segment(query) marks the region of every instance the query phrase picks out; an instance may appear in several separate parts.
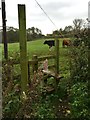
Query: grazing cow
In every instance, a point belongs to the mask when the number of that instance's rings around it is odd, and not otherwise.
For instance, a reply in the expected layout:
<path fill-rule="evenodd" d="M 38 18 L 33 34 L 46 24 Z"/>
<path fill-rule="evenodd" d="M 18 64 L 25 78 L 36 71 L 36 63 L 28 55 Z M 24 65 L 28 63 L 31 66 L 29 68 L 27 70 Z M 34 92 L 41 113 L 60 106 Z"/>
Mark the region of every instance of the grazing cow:
<path fill-rule="evenodd" d="M 70 40 L 63 40 L 62 45 L 63 47 L 68 46 L 66 47 L 71 46 L 71 44 L 72 44 Z"/>
<path fill-rule="evenodd" d="M 47 44 L 49 47 L 50 48 L 53 46 L 55 46 L 55 41 L 53 40 L 46 40 L 45 39 L 44 44 Z"/>

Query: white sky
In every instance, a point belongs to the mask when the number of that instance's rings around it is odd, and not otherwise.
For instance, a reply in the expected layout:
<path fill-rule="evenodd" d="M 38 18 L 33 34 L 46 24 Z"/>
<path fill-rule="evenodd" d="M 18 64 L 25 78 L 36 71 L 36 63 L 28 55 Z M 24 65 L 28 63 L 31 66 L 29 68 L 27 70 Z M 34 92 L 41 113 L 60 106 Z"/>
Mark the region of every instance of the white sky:
<path fill-rule="evenodd" d="M 73 20 L 77 18 L 84 19 L 88 18 L 88 0 L 37 0 L 38 2 L 42 7 L 55 24 L 57 27 L 57 29 L 64 28 L 64 27 L 69 25 L 73 25 Z M 55 26 L 50 21 L 39 7 L 35 1 L 36 0 L 5 0 L 6 4 L 6 17 L 7 21 L 6 25 L 8 26 L 12 26 L 16 28 L 18 28 L 18 9 L 17 5 L 20 4 L 25 4 L 26 6 L 26 24 L 27 28 L 34 27 L 32 26 L 39 28 L 42 32 L 43 34 L 52 33 L 53 30 L 56 30 Z M 1 16 L 1 11 L 0 14 L 0 26 L 2 25 Z M 1 1 L 0 3 L 0 8 L 1 6 Z"/>

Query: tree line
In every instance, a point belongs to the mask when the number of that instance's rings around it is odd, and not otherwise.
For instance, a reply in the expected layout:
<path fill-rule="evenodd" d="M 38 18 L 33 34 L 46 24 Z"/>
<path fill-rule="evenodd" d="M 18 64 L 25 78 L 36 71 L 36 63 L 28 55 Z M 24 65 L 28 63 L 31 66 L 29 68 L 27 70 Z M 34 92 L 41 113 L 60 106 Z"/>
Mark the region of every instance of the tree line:
<path fill-rule="evenodd" d="M 7 39 L 8 43 L 12 43 L 19 42 L 19 29 L 12 27 L 7 27 Z M 26 29 L 27 39 L 27 41 L 31 41 L 39 38 L 41 38 L 45 35 L 43 35 L 41 30 L 37 28 L 33 27 Z M 1 30 L 0 30 L 1 33 L 3 31 Z M 3 42 L 3 41 L 2 40 L 2 42 Z"/>
<path fill-rule="evenodd" d="M 88 20 L 84 21 L 86 20 L 80 19 L 74 19 L 73 21 L 73 25 L 65 26 L 65 28 L 63 29 L 61 28 L 58 30 L 53 31 L 52 34 L 47 34 L 46 36 L 42 34 L 42 31 L 38 28 L 33 27 L 26 29 L 27 37 L 27 41 L 30 41 L 42 38 L 52 38 L 56 36 L 60 38 L 67 37 L 75 37 L 73 36 L 78 35 L 84 31 L 86 30 L 84 29 L 87 29 L 88 22 L 87 24 Z M 19 42 L 19 29 L 12 27 L 7 27 L 7 39 L 8 43 L 12 43 Z M 1 33 L 3 31 L 1 30 L 0 30 Z"/>
<path fill-rule="evenodd" d="M 52 34 L 47 34 L 48 39 L 50 36 L 50 38 L 54 36 L 61 37 L 61 38 L 64 37 L 68 38 L 71 37 L 75 37 L 73 36 L 78 35 L 84 32 L 85 30 L 85 33 L 88 29 L 88 20 L 86 19 L 87 20 L 79 19 L 74 19 L 73 21 L 73 25 L 65 26 L 65 28 L 63 29 L 61 28 L 58 30 L 53 31 Z"/>

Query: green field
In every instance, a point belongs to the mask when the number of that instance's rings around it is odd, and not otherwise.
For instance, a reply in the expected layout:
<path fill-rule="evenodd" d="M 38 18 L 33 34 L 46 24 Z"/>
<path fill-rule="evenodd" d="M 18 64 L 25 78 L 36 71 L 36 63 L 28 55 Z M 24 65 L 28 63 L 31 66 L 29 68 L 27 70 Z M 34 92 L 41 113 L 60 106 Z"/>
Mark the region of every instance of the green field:
<path fill-rule="evenodd" d="M 55 47 L 51 47 L 53 48 L 49 49 L 48 45 L 45 45 L 43 44 L 44 40 L 42 39 L 39 40 L 27 42 L 27 50 L 28 60 L 33 58 L 31 57 L 34 55 L 40 56 L 51 55 L 55 53 Z M 65 76 L 69 74 L 69 48 L 65 47 L 67 48 L 63 48 L 62 45 L 62 39 L 60 39 L 59 41 L 59 45 L 60 57 L 59 55 L 60 59 L 60 73 L 64 75 Z M 19 44 L 20 43 L 10 43 L 12 44 L 8 44 L 8 51 L 9 57 L 11 57 L 15 59 L 18 59 L 20 57 Z M 1 43 L 0 48 L 0 52 L 2 51 L 2 59 L 4 55 L 3 54 L 4 53 L 3 50 L 3 46 Z M 48 62 L 50 63 L 50 64 L 55 61 L 52 60 Z M 1 60 L 1 55 L 0 58 Z"/>

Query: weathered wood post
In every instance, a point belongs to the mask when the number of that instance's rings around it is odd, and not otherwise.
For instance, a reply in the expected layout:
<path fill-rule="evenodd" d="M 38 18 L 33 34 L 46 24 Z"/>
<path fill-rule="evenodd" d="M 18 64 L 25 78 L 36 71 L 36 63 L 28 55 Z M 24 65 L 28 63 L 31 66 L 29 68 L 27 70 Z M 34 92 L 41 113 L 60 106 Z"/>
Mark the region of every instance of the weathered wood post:
<path fill-rule="evenodd" d="M 31 85 L 31 81 L 30 74 L 30 65 L 28 61 L 28 81 L 29 87 Z"/>
<path fill-rule="evenodd" d="M 26 16 L 25 12 L 26 14 L 25 9 L 25 5 L 22 5 L 18 4 L 18 13 L 19 27 L 19 35 L 20 49 L 20 60 L 21 74 L 21 85 L 22 93 L 26 93 L 27 92 L 28 78 L 28 66 L 27 51 L 27 46 L 26 31 Z"/>
<path fill-rule="evenodd" d="M 89 97 L 90 95 L 90 80 L 89 82 L 90 78 L 90 0 L 88 3 L 88 89 L 89 87 L 88 92 Z"/>
<path fill-rule="evenodd" d="M 56 56 L 55 63 L 56 69 L 55 73 L 58 74 L 59 74 L 59 40 L 57 38 L 55 41 L 55 46 Z"/>
<path fill-rule="evenodd" d="M 56 54 L 55 63 L 55 68 L 56 66 L 55 73 L 56 78 L 55 81 L 55 89 L 57 92 L 57 85 L 58 81 L 57 77 L 59 74 L 59 41 L 56 37 L 55 42 L 55 50 Z"/>
<path fill-rule="evenodd" d="M 32 58 L 34 62 L 33 67 L 33 72 L 36 71 L 37 73 L 38 67 L 38 59 L 37 55 L 33 55 L 33 58 Z"/>
<path fill-rule="evenodd" d="M 2 39 L 4 40 L 2 40 L 4 44 L 4 58 L 7 59 L 8 59 L 8 49 L 7 40 L 6 27 L 6 15 L 5 4 L 5 0 L 2 0 L 2 18 L 3 30 Z"/>

